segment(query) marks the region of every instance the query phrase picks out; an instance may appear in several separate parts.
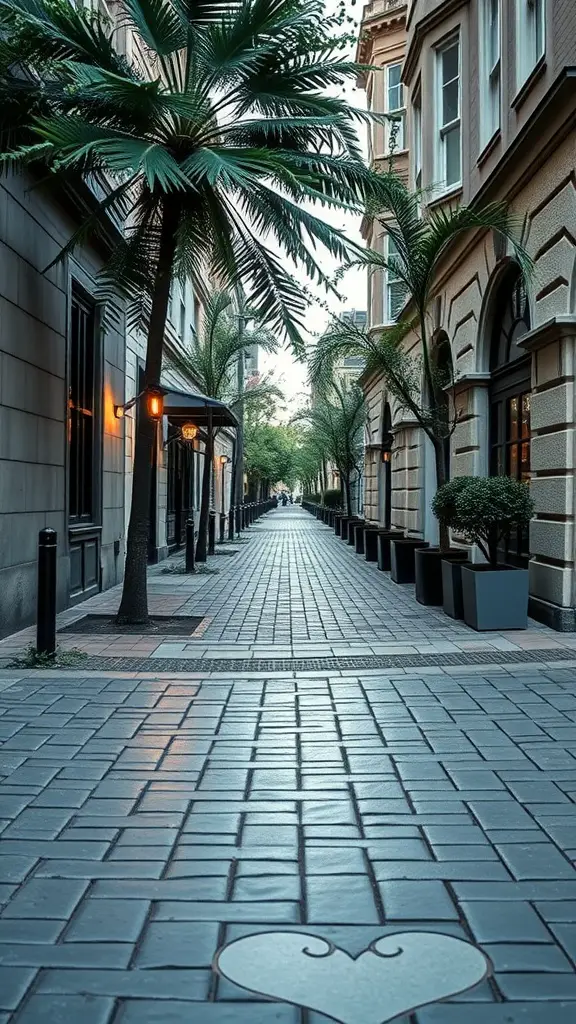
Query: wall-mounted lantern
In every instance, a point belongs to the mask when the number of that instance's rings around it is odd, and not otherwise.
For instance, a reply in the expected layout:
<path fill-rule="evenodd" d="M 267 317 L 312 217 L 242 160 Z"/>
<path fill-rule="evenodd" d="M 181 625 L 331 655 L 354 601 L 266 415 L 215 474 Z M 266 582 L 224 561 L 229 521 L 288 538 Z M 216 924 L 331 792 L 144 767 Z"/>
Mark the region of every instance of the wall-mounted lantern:
<path fill-rule="evenodd" d="M 127 411 L 133 407 L 145 393 L 146 396 L 146 402 L 148 414 L 150 418 L 157 421 L 161 419 L 163 414 L 164 396 L 168 391 L 160 386 L 152 386 L 145 389 L 128 402 L 114 406 L 114 414 L 116 418 L 120 419 L 124 417 Z"/>
<path fill-rule="evenodd" d="M 181 437 L 183 441 L 189 442 L 193 442 L 196 438 L 198 434 L 198 429 L 197 425 L 191 422 L 184 422 L 181 427 Z"/>

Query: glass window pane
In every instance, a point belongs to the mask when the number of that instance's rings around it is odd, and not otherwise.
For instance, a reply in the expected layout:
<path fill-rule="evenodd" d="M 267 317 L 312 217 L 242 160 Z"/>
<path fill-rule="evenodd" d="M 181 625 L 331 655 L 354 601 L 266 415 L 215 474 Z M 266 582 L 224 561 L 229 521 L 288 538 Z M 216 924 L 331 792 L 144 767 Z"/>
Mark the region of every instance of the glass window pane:
<path fill-rule="evenodd" d="M 442 62 L 442 83 L 445 84 L 458 77 L 459 71 L 459 43 L 455 44 L 443 51 L 441 56 Z"/>
<path fill-rule="evenodd" d="M 456 80 L 451 83 L 443 87 L 442 98 L 442 125 L 448 124 L 454 120 L 459 116 L 459 81 Z"/>
<path fill-rule="evenodd" d="M 403 307 L 405 300 L 405 290 L 403 282 L 391 282 L 388 286 L 388 320 L 396 320 Z"/>
<path fill-rule="evenodd" d="M 524 438 L 530 436 L 530 394 L 527 393 L 521 396 L 521 436 Z"/>
<path fill-rule="evenodd" d="M 518 478 L 519 459 L 518 446 L 514 444 L 509 447 L 509 475 L 514 478 Z"/>
<path fill-rule="evenodd" d="M 525 481 L 530 479 L 530 442 L 524 442 L 521 446 L 520 478 Z"/>
<path fill-rule="evenodd" d="M 508 436 L 510 440 L 516 440 L 519 435 L 519 400 L 517 396 L 509 400 L 509 431 Z"/>
<path fill-rule="evenodd" d="M 461 179 L 460 129 L 459 125 L 447 132 L 444 139 L 445 153 L 445 175 L 446 185 L 450 185 L 458 183 Z"/>

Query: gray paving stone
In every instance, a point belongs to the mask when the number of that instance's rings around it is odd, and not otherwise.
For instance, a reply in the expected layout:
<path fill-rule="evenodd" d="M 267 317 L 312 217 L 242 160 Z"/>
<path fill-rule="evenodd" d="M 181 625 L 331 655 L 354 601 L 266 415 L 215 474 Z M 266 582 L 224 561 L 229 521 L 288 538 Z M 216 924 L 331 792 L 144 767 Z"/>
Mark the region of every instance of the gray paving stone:
<path fill-rule="evenodd" d="M 310 876 L 307 881 L 307 915 L 310 922 L 373 924 L 381 918 L 375 899 L 375 895 L 367 875 L 354 874 L 322 877 Z"/>
<path fill-rule="evenodd" d="M 210 968 L 215 954 L 218 948 L 219 928 L 218 924 L 209 922 L 176 922 L 172 923 L 152 922 L 146 928 L 136 956 L 135 964 L 137 968 Z"/>
<path fill-rule="evenodd" d="M 529 903 L 505 903 L 485 901 L 486 902 L 461 902 L 460 907 L 476 940 L 481 943 L 500 942 L 551 942 L 551 936 L 541 919 Z"/>
<path fill-rule="evenodd" d="M 62 994 L 77 994 L 79 990 L 85 995 L 104 996 L 141 999 L 150 998 L 164 1001 L 179 1000 L 196 1002 L 206 999 L 210 982 L 210 972 L 182 969 L 149 970 L 143 971 L 109 970 L 76 970 L 56 969 L 46 971 L 39 980 L 36 989 L 37 993 Z"/>
<path fill-rule="evenodd" d="M 112 998 L 83 995 L 53 996 L 31 995 L 17 1017 L 18 1024 L 72 1024 L 72 1022 L 81 1021 L 85 1024 L 108 1024 L 114 1012 L 115 1004 Z"/>
<path fill-rule="evenodd" d="M 3 918 L 50 919 L 55 919 L 59 920 L 68 918 L 72 913 L 88 887 L 89 882 L 64 879 L 33 879 L 25 883 L 3 911 Z"/>
<path fill-rule="evenodd" d="M 444 884 L 440 881 L 407 881 L 396 880 L 379 883 L 384 907 L 385 920 L 389 921 L 422 920 L 449 921 L 458 919 L 458 912 Z"/>
<path fill-rule="evenodd" d="M 183 901 L 178 903 L 168 902 L 158 902 L 153 914 L 156 920 L 177 921 L 262 922 L 275 923 L 292 923 L 301 921 L 301 912 L 299 903 L 277 902 L 270 903 L 234 902 L 207 902 Z"/>
<path fill-rule="evenodd" d="M 194 1011 L 194 1024 L 300 1024 L 300 1011 L 284 1004 L 252 1002 L 243 1004 L 219 1002 L 195 1004 Z M 126 1000 L 120 1008 L 114 1024 L 190 1024 L 190 1003 L 173 1002 L 168 1005 L 156 1001 L 138 1000 Z"/>
<path fill-rule="evenodd" d="M 576 880 L 576 871 L 572 864 L 562 855 L 554 845 L 550 844 L 520 845 L 498 844 L 496 848 L 514 877 L 519 880 L 542 879 L 554 879 L 571 878 Z"/>
<path fill-rule="evenodd" d="M 5 1010 L 12 1010 L 16 1009 L 28 990 L 38 972 L 35 968 L 23 967 L 11 967 L 0 966 L 0 1009 Z"/>
<path fill-rule="evenodd" d="M 49 920 L 45 921 L 37 920 L 23 920 L 11 919 L 9 920 L 0 920 L 0 943 L 52 943 L 56 941 L 65 927 L 65 921 Z"/>
<path fill-rule="evenodd" d="M 464 1007 L 447 1003 L 422 1009 L 416 1015 L 417 1024 L 551 1024 L 551 1008 L 533 1003 L 527 1003 L 522 1000 L 488 1006 L 474 1006 L 469 1004 Z M 554 1002 L 553 1019 L 554 1024 L 573 1024 L 574 1003 Z"/>
<path fill-rule="evenodd" d="M 576 1000 L 576 973 L 570 974 L 548 974 L 534 972 L 528 973 L 501 973 L 498 978 L 498 986 L 506 1000 L 532 1000 L 544 1002 L 550 1002 L 568 1000 Z"/>
<path fill-rule="evenodd" d="M 120 898 L 107 900 L 87 898 L 81 903 L 66 930 L 63 941 L 77 944 L 87 942 L 136 943 L 149 914 L 150 906 L 149 901 L 128 900 Z"/>
<path fill-rule="evenodd" d="M 43 944 L 0 944 L 0 964 L 47 968 L 54 967 L 127 968 L 132 954 L 132 947 L 126 944 L 112 943 L 102 943 L 86 944 L 68 943 L 55 945 Z"/>

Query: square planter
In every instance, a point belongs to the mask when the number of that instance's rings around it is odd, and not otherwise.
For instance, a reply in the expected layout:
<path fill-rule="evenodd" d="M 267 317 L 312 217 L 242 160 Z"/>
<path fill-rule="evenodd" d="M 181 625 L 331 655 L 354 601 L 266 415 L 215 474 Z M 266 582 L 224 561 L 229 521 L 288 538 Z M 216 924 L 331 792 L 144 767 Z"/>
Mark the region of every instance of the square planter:
<path fill-rule="evenodd" d="M 356 519 L 350 523 L 348 529 L 348 545 L 355 547 L 356 541 L 356 532 L 359 528 L 362 530 L 364 529 L 365 521 L 362 519 Z"/>
<path fill-rule="evenodd" d="M 368 534 L 373 534 L 375 535 L 378 528 L 376 525 L 367 525 L 365 524 L 361 527 L 356 529 L 355 538 L 356 536 L 355 547 L 356 553 L 366 555 L 366 542 Z"/>
<path fill-rule="evenodd" d="M 391 567 L 391 549 L 390 544 L 393 539 L 401 539 L 405 536 L 402 530 L 391 530 L 384 529 L 378 531 L 377 538 L 377 553 L 378 569 L 381 571 L 390 571 Z"/>
<path fill-rule="evenodd" d="M 429 547 L 429 543 L 421 540 L 403 538 L 405 539 L 392 539 L 390 544 L 391 558 L 391 579 L 398 584 L 415 583 L 415 553 L 417 549 Z"/>
<path fill-rule="evenodd" d="M 461 568 L 464 617 L 466 624 L 479 631 L 490 630 L 523 629 L 527 628 L 529 577 L 528 570 L 507 566 L 501 566 L 495 569 L 487 565 L 475 565 L 469 564 Z"/>
<path fill-rule="evenodd" d="M 334 521 L 333 523 L 336 537 L 341 535 L 341 527 L 343 516 L 340 512 L 334 515 Z"/>
<path fill-rule="evenodd" d="M 364 549 L 365 559 L 370 562 L 376 562 L 378 559 L 378 528 L 364 527 Z"/>
<path fill-rule="evenodd" d="M 468 552 L 461 549 L 453 549 L 444 553 L 437 547 L 418 548 L 415 553 L 415 597 L 419 603 L 429 606 L 438 606 L 443 605 L 442 559 L 457 562 L 467 560 Z"/>
<path fill-rule="evenodd" d="M 468 561 L 452 560 L 442 558 L 442 572 L 443 610 L 450 618 L 461 620 L 464 616 L 462 589 L 462 566 Z"/>

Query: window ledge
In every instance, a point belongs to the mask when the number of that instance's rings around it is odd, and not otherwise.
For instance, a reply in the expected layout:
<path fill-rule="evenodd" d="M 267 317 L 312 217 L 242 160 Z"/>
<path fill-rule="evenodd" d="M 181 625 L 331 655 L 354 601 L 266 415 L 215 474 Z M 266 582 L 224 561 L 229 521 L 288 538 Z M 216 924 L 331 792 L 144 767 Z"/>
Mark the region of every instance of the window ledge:
<path fill-rule="evenodd" d="M 534 85 L 541 78 L 545 72 L 547 67 L 545 54 L 539 60 L 526 80 L 519 89 L 510 104 L 512 109 L 516 111 L 520 109 Z"/>
<path fill-rule="evenodd" d="M 426 208 L 434 208 L 449 200 L 456 198 L 462 195 L 463 191 L 463 184 L 459 183 L 432 197 L 426 204 Z"/>
<path fill-rule="evenodd" d="M 477 159 L 477 166 L 480 167 L 484 164 L 500 143 L 502 137 L 500 128 L 498 128 L 491 137 L 481 151 Z"/>

